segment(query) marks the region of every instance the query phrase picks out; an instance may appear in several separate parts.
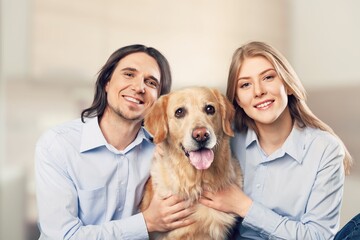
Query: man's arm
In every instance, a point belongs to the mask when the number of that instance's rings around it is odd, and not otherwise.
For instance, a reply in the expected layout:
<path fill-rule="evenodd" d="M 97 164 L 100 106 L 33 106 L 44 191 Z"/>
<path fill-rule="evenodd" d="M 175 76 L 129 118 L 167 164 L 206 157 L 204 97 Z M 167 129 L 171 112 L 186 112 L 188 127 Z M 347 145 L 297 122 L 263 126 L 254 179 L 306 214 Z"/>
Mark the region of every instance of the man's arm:
<path fill-rule="evenodd" d="M 44 144 L 38 144 L 36 148 L 35 162 L 37 197 L 39 220 L 39 228 L 42 235 L 41 239 L 148 239 L 148 235 L 146 226 L 142 213 L 138 214 L 125 219 L 107 222 L 99 225 L 85 225 L 79 218 L 80 211 L 78 203 L 78 191 L 67 172 L 66 165 L 52 150 L 51 146 Z M 101 202 L 101 196 L 104 197 L 100 189 L 97 200 Z M 98 216 L 94 215 L 93 218 L 100 218 L 103 216 Z"/>

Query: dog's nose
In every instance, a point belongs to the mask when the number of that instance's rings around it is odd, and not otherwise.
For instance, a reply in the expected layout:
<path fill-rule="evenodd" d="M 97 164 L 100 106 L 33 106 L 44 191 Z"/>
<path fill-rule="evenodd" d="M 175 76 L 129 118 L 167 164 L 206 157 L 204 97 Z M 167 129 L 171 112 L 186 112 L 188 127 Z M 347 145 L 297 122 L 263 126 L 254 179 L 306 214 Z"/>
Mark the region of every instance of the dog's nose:
<path fill-rule="evenodd" d="M 209 131 L 204 127 L 200 127 L 195 129 L 194 129 L 192 133 L 192 135 L 193 139 L 200 143 L 206 142 L 209 139 L 210 135 Z"/>

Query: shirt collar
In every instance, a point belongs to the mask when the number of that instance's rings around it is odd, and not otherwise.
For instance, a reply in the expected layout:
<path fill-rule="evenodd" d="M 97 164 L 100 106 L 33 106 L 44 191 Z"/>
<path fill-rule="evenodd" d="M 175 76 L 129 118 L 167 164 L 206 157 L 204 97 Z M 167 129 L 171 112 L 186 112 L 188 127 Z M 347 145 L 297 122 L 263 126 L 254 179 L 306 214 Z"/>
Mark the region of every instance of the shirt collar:
<path fill-rule="evenodd" d="M 85 121 L 82 132 L 80 148 L 80 152 L 84 152 L 99 147 L 104 146 L 108 147 L 109 145 L 106 140 L 100 128 L 98 121 L 98 117 L 93 117 L 95 118 L 89 118 L 85 119 Z M 148 142 L 152 142 L 152 140 L 150 135 L 142 126 L 136 137 L 132 143 L 123 151 L 120 152 L 127 152 L 137 145 L 141 144 L 144 139 Z"/>
<path fill-rule="evenodd" d="M 85 121 L 82 131 L 81 141 L 80 148 L 80 152 L 84 152 L 101 146 L 106 146 L 107 143 L 105 138 L 102 133 L 98 123 L 98 119 L 99 118 L 96 117 L 92 118 L 86 118 Z"/>
<path fill-rule="evenodd" d="M 248 127 L 247 131 L 245 143 L 246 148 L 247 148 L 254 142 L 258 142 L 258 139 L 256 134 L 254 130 L 249 128 Z"/>
<path fill-rule="evenodd" d="M 302 163 L 306 148 L 306 134 L 304 134 L 304 129 L 297 127 L 295 123 L 294 126 L 291 132 L 285 141 L 282 147 L 273 153 L 272 156 L 269 156 L 268 161 L 273 160 L 284 155 L 285 153 L 292 157 L 292 158 L 300 164 Z M 245 143 L 246 148 L 248 148 L 252 143 L 256 142 L 260 149 L 260 145 L 258 141 L 258 138 L 254 130 L 248 128 Z"/>
<path fill-rule="evenodd" d="M 306 148 L 306 138 L 305 129 L 300 128 L 295 125 L 297 124 L 294 124 L 294 126 L 290 134 L 284 143 L 282 147 L 283 151 L 285 152 L 300 164 L 302 163 Z"/>

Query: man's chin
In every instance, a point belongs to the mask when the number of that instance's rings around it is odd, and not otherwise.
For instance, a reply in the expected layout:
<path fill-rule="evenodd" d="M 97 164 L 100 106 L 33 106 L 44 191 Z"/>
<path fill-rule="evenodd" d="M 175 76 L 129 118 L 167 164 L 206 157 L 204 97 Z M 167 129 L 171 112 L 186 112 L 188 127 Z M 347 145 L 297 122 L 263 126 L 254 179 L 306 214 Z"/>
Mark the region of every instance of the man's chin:
<path fill-rule="evenodd" d="M 119 117 L 127 121 L 136 122 L 142 122 L 144 118 L 144 115 L 140 114 L 142 115 L 134 114 L 118 114 Z"/>

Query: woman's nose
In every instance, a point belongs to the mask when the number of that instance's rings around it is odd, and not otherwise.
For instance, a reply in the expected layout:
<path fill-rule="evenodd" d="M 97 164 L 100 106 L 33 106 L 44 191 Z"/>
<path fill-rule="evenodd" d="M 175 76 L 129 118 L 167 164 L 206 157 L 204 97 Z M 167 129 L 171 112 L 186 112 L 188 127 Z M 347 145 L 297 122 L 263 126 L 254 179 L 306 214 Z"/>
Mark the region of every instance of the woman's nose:
<path fill-rule="evenodd" d="M 266 93 L 266 91 L 264 87 L 261 83 L 257 83 L 256 85 L 255 83 L 254 90 L 254 94 L 256 97 L 260 97 Z"/>

